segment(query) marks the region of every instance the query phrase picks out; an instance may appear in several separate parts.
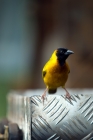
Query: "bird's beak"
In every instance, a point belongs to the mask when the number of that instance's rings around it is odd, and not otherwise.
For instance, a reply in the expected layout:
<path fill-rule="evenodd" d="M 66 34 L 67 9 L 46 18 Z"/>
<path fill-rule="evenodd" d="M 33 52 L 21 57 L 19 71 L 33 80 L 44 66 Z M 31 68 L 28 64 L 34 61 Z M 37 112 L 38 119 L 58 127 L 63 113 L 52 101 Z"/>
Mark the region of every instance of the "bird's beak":
<path fill-rule="evenodd" d="M 66 55 L 74 54 L 74 52 L 70 50 L 67 50 L 65 54 Z"/>

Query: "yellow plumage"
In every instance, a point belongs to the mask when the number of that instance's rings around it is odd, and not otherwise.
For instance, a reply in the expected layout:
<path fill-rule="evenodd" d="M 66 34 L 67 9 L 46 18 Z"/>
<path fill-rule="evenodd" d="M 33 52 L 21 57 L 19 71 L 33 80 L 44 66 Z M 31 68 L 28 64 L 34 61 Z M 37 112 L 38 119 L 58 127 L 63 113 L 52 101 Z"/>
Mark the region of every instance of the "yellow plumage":
<path fill-rule="evenodd" d="M 64 88 L 66 91 L 66 98 L 67 96 L 71 97 L 70 96 L 68 92 L 65 88 L 65 84 L 68 78 L 68 75 L 70 71 L 70 69 L 66 61 L 65 61 L 69 55 L 73 53 L 72 51 L 62 48 L 58 48 L 60 49 L 55 50 L 52 55 L 48 62 L 45 65 L 42 71 L 42 76 L 45 84 L 47 88 L 46 89 L 43 95 L 42 94 L 43 101 L 46 95 L 46 93 L 47 89 L 49 93 L 50 90 L 50 93 L 55 93 L 57 88 L 60 87 Z M 51 92 L 52 91 L 54 92 Z"/>
<path fill-rule="evenodd" d="M 70 71 L 68 64 L 65 62 L 65 64 L 61 67 L 56 57 L 55 53 L 55 51 L 50 59 L 45 65 L 43 69 L 43 70 L 42 74 L 45 70 L 46 72 L 46 74 L 43 78 L 44 82 L 48 89 L 54 89 L 61 86 L 64 87 L 66 82 L 68 78 L 68 75 Z"/>

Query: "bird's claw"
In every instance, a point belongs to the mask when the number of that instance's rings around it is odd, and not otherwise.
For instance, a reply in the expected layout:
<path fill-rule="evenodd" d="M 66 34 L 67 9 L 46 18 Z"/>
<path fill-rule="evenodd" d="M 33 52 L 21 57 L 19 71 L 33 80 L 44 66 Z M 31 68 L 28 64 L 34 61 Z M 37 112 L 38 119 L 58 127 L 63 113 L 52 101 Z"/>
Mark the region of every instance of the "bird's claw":
<path fill-rule="evenodd" d="M 41 97 L 41 98 L 43 101 L 43 106 L 44 104 L 44 100 L 48 101 L 47 100 L 46 94 L 43 94 Z"/>
<path fill-rule="evenodd" d="M 70 102 L 71 100 L 71 95 L 67 92 L 66 91 L 65 100 L 67 98 Z"/>
<path fill-rule="evenodd" d="M 47 87 L 41 97 L 41 98 L 43 101 L 43 106 L 44 104 L 44 100 L 46 99 L 47 101 L 46 92 L 48 89 Z"/>

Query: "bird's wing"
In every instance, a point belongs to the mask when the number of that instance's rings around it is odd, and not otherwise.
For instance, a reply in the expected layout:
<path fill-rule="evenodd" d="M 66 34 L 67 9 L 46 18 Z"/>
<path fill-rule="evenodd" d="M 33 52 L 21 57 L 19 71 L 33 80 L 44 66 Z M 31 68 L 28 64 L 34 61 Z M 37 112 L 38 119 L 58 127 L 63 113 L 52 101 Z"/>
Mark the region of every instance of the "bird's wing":
<path fill-rule="evenodd" d="M 46 71 L 43 71 L 42 73 L 43 79 L 45 77 L 46 73 Z"/>

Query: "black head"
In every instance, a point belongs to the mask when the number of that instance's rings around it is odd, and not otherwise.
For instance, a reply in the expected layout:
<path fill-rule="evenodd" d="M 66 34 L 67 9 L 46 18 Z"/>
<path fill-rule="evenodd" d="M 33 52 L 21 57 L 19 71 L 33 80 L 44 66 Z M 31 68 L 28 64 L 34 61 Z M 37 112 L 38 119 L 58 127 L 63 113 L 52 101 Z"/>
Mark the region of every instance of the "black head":
<path fill-rule="evenodd" d="M 70 55 L 74 53 L 74 52 L 65 48 L 58 48 L 56 54 L 58 60 L 60 65 L 62 65 L 60 66 L 64 65 L 65 61 L 68 57 Z"/>

